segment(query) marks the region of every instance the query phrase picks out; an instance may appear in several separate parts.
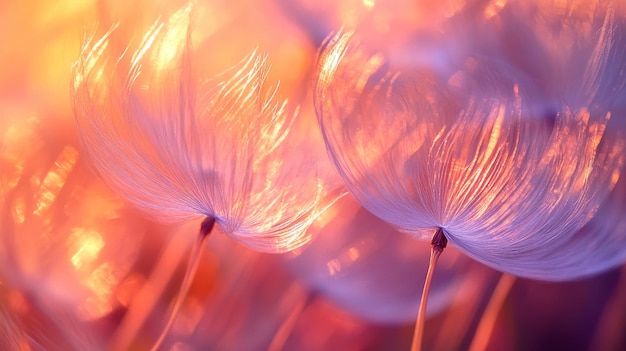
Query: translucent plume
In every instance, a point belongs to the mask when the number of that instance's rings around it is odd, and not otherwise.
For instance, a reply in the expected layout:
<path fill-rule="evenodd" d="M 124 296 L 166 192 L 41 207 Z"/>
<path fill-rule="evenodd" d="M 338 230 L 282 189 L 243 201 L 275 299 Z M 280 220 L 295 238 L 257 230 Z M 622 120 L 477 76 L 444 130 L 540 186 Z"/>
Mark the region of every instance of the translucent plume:
<path fill-rule="evenodd" d="M 624 83 L 623 74 L 616 76 L 610 72 L 623 72 L 624 42 L 619 34 L 624 30 L 623 20 L 611 5 L 601 6 L 588 17 L 574 18 L 576 12 L 568 11 L 558 16 L 560 32 L 549 31 L 537 24 L 518 32 L 516 24 L 523 21 L 546 23 L 540 12 L 513 11 L 519 3 L 510 1 L 493 11 L 478 11 L 474 5 L 463 9 L 441 25 L 442 31 L 416 33 L 401 51 L 385 48 L 384 35 L 362 37 L 358 32 L 343 30 L 330 39 L 320 56 L 316 93 L 316 104 L 319 120 L 330 154 L 352 193 L 371 212 L 404 231 L 417 235 L 427 228 L 442 228 L 452 243 L 471 256 L 497 269 L 526 277 L 555 280 L 576 278 L 586 274 L 572 267 L 563 267 L 547 272 L 545 266 L 554 259 L 570 256 L 595 257 L 594 263 L 605 267 L 604 262 L 612 259 L 581 247 L 567 252 L 568 240 L 590 220 L 618 181 L 624 161 L 623 117 L 612 118 L 621 111 L 619 96 Z M 527 44 L 527 53 L 538 58 L 542 65 L 533 66 L 510 53 L 509 40 Z M 585 23 L 584 27 L 570 25 L 576 20 Z"/>
<path fill-rule="evenodd" d="M 306 138 L 299 138 L 293 130 L 302 121 L 297 114 L 288 110 L 287 103 L 276 98 L 276 89 L 266 87 L 268 68 L 265 56 L 253 52 L 236 66 L 211 80 L 197 75 L 194 67 L 202 62 L 202 58 L 195 56 L 191 44 L 190 19 L 192 7 L 188 6 L 167 17 L 157 19 L 141 38 L 125 39 L 128 35 L 121 24 L 88 40 L 74 69 L 73 96 L 78 126 L 84 147 L 97 171 L 113 189 L 139 207 L 166 222 L 201 217 L 214 217 L 224 232 L 250 246 L 265 251 L 285 251 L 301 245 L 309 239 L 304 232 L 320 211 L 331 202 L 329 173 L 322 173 L 319 167 L 326 156 Z M 304 160 L 302 154 L 310 154 L 311 158 Z"/>
<path fill-rule="evenodd" d="M 295 277 L 317 293 L 328 298 L 341 308 L 359 317 L 377 324 L 401 324 L 413 322 L 418 311 L 423 282 L 428 264 L 429 241 L 414 240 L 408 235 L 400 233 L 387 223 L 374 216 L 360 206 L 352 196 L 346 196 L 333 205 L 316 220 L 310 229 L 314 233 L 312 242 L 285 255 L 287 267 L 295 273 Z M 453 303 L 455 293 L 470 270 L 475 269 L 487 269 L 452 249 L 441 259 L 430 293 L 428 313 L 432 316 L 440 312 Z"/>

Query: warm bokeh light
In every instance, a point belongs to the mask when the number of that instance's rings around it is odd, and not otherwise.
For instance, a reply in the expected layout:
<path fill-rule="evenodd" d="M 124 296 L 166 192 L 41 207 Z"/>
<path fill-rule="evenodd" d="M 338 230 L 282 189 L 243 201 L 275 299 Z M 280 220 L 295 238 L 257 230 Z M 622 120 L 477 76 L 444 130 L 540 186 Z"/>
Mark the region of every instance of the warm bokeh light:
<path fill-rule="evenodd" d="M 442 227 L 450 241 L 434 271 L 422 348 L 426 350 L 626 350 L 626 177 L 626 1 L 616 0 L 141 0 L 26 0 L 0 3 L 0 351 L 148 351 L 163 334 L 162 351 L 231 350 L 409 350 L 434 232 Z M 198 266 L 186 292 L 179 296 L 202 221 L 207 217 L 217 220 L 197 258 Z M 172 328 L 162 333 L 174 313 Z"/>

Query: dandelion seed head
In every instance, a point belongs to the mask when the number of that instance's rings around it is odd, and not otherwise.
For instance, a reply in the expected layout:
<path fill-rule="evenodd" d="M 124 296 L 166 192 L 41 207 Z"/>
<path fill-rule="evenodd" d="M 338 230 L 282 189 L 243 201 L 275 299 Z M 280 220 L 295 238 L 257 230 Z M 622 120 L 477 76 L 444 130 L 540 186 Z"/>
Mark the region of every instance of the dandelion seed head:
<path fill-rule="evenodd" d="M 316 89 L 316 109 L 329 153 L 351 192 L 369 211 L 403 231 L 416 234 L 427 228 L 442 228 L 451 242 L 469 255 L 496 269 L 526 277 L 553 280 L 573 279 L 596 271 L 621 255 L 595 256 L 590 249 L 564 250 L 569 239 L 583 228 L 609 196 L 623 168 L 625 147 L 623 121 L 611 115 L 620 110 L 618 93 L 626 81 L 622 72 L 625 41 L 614 34 L 624 28 L 624 20 L 617 20 L 612 5 L 600 6 L 585 18 L 570 11 L 550 20 L 559 20 L 561 32 L 548 31 L 547 10 L 535 7 L 531 16 L 520 2 L 505 2 L 486 19 L 469 10 L 462 10 L 448 21 L 441 32 L 418 35 L 414 45 L 417 59 L 411 62 L 394 58 L 398 53 L 394 49 L 382 48 L 353 30 L 342 30 L 331 38 L 320 56 Z M 595 258 L 597 263 L 584 270 L 558 265 L 558 269 L 545 269 L 546 263 L 558 258 L 569 259 L 577 255 Z M 522 57 L 509 44 L 519 43 L 526 52 Z M 523 59 L 535 55 L 543 60 L 541 66 Z M 447 57 L 443 62 L 434 62 L 432 51 Z M 378 64 L 371 70 L 359 70 L 373 60 Z M 422 42 L 440 42 L 440 46 L 422 47 Z M 473 33 L 473 38 L 464 37 L 459 28 Z M 424 40 L 423 35 L 436 35 L 431 40 Z"/>
<path fill-rule="evenodd" d="M 157 19 L 149 28 L 141 40 L 126 40 L 120 26 L 115 26 L 103 35 L 87 42 L 74 68 L 75 83 L 73 90 L 77 123 L 84 148 L 95 168 L 111 188 L 132 203 L 163 221 L 179 221 L 202 217 L 214 218 L 222 231 L 250 246 L 266 251 L 285 251 L 301 245 L 307 240 L 306 229 L 322 209 L 332 202 L 329 177 L 317 172 L 324 159 L 309 141 L 297 139 L 292 131 L 302 118 L 287 109 L 287 102 L 277 97 L 277 88 L 268 88 L 266 82 L 269 70 L 266 56 L 254 50 L 238 64 L 214 78 L 197 76 L 195 67 L 200 61 L 191 45 L 190 13 L 193 7 L 186 7 L 169 16 Z M 314 155 L 309 163 L 293 150 Z"/>
<path fill-rule="evenodd" d="M 340 308 L 374 323 L 395 324 L 411 322 L 417 314 L 422 285 L 417 277 L 426 273 L 429 242 L 418 240 L 399 232 L 389 224 L 377 218 L 361 207 L 352 196 L 346 196 L 337 202 L 315 221 L 309 230 L 314 233 L 312 241 L 299 249 L 285 255 L 288 269 L 294 272 L 296 278 L 320 294 L 327 297 Z M 473 269 L 478 269 L 479 264 L 473 264 L 471 260 L 452 248 L 442 258 L 439 274 L 434 280 L 429 302 L 429 315 L 433 316 L 443 310 L 453 301 L 452 297 L 466 275 Z"/>

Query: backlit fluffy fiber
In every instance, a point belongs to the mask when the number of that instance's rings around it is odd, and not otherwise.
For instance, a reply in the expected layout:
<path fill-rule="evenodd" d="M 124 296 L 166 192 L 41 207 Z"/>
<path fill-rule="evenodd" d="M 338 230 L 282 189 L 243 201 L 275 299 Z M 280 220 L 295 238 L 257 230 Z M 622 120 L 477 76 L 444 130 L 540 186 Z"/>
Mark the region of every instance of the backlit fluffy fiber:
<path fill-rule="evenodd" d="M 496 269 L 525 277 L 549 280 L 567 280 L 591 274 L 618 264 L 626 249 L 599 251 L 589 246 L 571 244 L 571 238 L 592 237 L 595 243 L 611 244 L 612 231 L 580 232 L 607 198 L 620 177 L 624 161 L 623 106 L 626 41 L 622 34 L 626 29 L 623 13 L 610 2 L 581 3 L 577 2 L 540 3 L 509 1 L 496 8 L 485 2 L 470 3 L 451 16 L 435 31 L 416 30 L 400 50 L 388 48 L 385 40 L 357 30 L 343 30 L 330 39 L 320 56 L 315 105 L 329 152 L 352 193 L 371 212 L 404 231 L 422 236 L 424 229 L 442 228 L 449 240 L 467 254 Z M 592 12 L 579 11 L 579 6 L 591 6 Z M 585 270 L 575 263 L 585 260 Z M 596 220 L 602 222 L 602 212 Z"/>
<path fill-rule="evenodd" d="M 73 95 L 77 121 L 83 145 L 96 169 L 114 190 L 139 207 L 165 221 L 183 220 L 195 217 L 214 217 L 223 231 L 250 246 L 263 251 L 285 251 L 303 244 L 307 239 L 305 231 L 329 198 L 328 183 L 318 171 L 317 152 L 304 142 L 297 142 L 291 130 L 298 116 L 287 111 L 286 103 L 275 96 L 275 90 L 264 86 L 268 70 L 265 57 L 254 52 L 230 70 L 212 80 L 197 76 L 194 66 L 203 61 L 196 57 L 190 44 L 190 14 L 193 8 L 189 6 L 169 16 L 157 20 L 141 39 L 125 40 L 125 34 L 118 25 L 100 37 L 96 36 L 87 42 L 73 72 Z"/>

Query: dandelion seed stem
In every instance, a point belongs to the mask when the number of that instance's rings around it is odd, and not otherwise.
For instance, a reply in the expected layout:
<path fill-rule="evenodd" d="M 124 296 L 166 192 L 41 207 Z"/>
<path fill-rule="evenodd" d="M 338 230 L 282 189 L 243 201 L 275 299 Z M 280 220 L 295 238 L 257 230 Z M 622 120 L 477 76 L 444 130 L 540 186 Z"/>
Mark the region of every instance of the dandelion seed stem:
<path fill-rule="evenodd" d="M 491 337 L 498 315 L 516 279 L 514 276 L 507 274 L 502 274 L 495 288 L 479 322 L 471 344 L 469 350 L 472 351 L 478 351 L 485 350 Z"/>
<path fill-rule="evenodd" d="M 420 351 L 422 347 L 427 301 L 433 274 L 437 262 L 441 254 L 447 245 L 447 239 L 442 229 L 438 228 L 431 242 L 431 250 L 429 264 L 420 303 L 411 347 L 411 351 Z"/>
<path fill-rule="evenodd" d="M 202 250 L 215 224 L 215 218 L 209 217 L 202 222 L 198 237 L 192 248 L 185 274 L 181 283 L 180 289 L 176 297 L 173 309 L 168 320 L 159 337 L 152 347 L 150 351 L 158 351 L 167 336 L 180 312 L 188 292 L 195 277 L 200 261 Z"/>
<path fill-rule="evenodd" d="M 302 298 L 299 302 L 291 311 L 287 317 L 280 326 L 270 344 L 267 351 L 280 351 L 284 349 L 284 346 L 289 338 L 295 327 L 299 318 L 307 307 L 309 307 L 315 296 L 315 293 L 309 293 L 307 296 Z"/>

